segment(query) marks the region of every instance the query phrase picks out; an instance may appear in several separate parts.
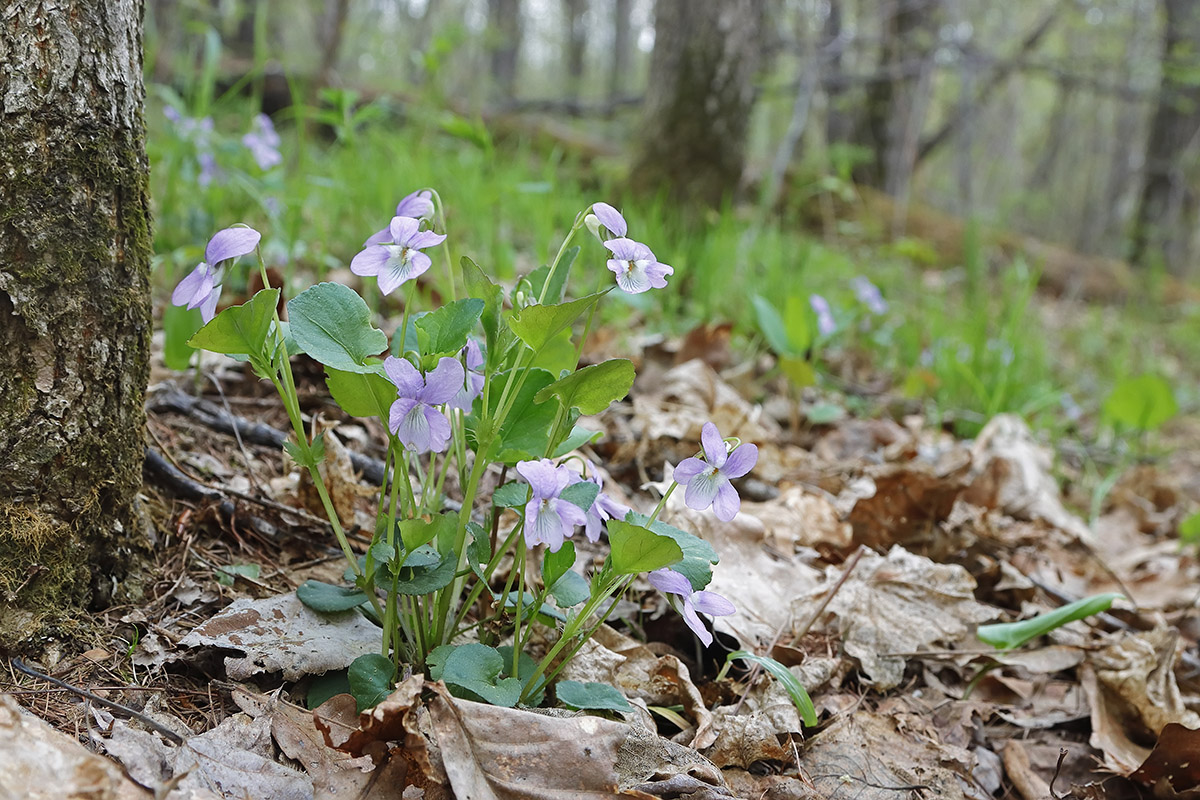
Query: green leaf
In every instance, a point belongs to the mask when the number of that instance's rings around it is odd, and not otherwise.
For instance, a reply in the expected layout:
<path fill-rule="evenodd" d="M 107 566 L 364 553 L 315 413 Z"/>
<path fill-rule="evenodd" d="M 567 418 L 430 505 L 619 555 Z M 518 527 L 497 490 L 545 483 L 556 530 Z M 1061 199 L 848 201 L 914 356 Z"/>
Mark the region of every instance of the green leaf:
<path fill-rule="evenodd" d="M 405 550 L 414 551 L 419 547 L 432 541 L 440 535 L 445 535 L 444 531 L 447 527 L 452 529 L 457 526 L 458 518 L 457 514 L 448 513 L 433 515 L 430 520 L 418 519 L 401 520 L 398 524 Z"/>
<path fill-rule="evenodd" d="M 515 311 L 507 317 L 507 323 L 516 335 L 528 346 L 535 351 L 539 350 L 555 335 L 569 327 L 605 294 L 607 290 L 564 303 L 555 305 L 532 305 Z"/>
<path fill-rule="evenodd" d="M 784 317 L 788 340 L 794 353 L 804 353 L 809 350 L 813 342 L 813 328 L 810 322 L 810 315 L 811 311 L 807 301 L 801 295 L 789 295 L 786 300 Z"/>
<path fill-rule="evenodd" d="M 794 350 L 789 338 L 787 328 L 780 313 L 768 300 L 756 294 L 751 297 L 752 303 L 755 309 L 758 326 L 771 349 L 778 355 L 800 355 L 800 351 Z"/>
<path fill-rule="evenodd" d="M 186 370 L 189 366 L 194 350 L 187 342 L 201 327 L 202 321 L 199 309 L 190 310 L 182 306 L 168 305 L 163 312 L 164 349 L 163 356 L 165 365 L 171 370 Z"/>
<path fill-rule="evenodd" d="M 586 579 L 574 571 L 567 571 L 550 587 L 549 593 L 561 608 L 570 608 L 586 601 L 591 595 L 591 587 Z"/>
<path fill-rule="evenodd" d="M 456 571 L 458 557 L 454 552 L 449 552 L 444 555 L 439 563 L 433 566 L 413 567 L 406 565 L 400 569 L 400 579 L 395 585 L 396 591 L 401 594 L 408 595 L 421 595 L 428 594 L 449 585 L 453 579 Z"/>
<path fill-rule="evenodd" d="M 1193 513 L 1182 521 L 1179 526 L 1179 537 L 1182 542 L 1190 544 L 1194 544 L 1200 540 L 1200 513 Z"/>
<path fill-rule="evenodd" d="M 683 557 L 682 548 L 670 537 L 658 534 L 642 526 L 611 519 L 607 524 L 611 549 L 610 557 L 612 565 L 617 574 L 629 575 L 647 572 L 678 563 Z"/>
<path fill-rule="evenodd" d="M 589 481 L 580 481 L 566 487 L 560 494 L 560 498 L 575 505 L 585 512 L 591 508 L 601 489 L 598 485 Z"/>
<path fill-rule="evenodd" d="M 388 348 L 387 335 L 372 325 L 370 309 L 362 298 L 348 287 L 341 284 L 325 282 L 313 286 L 288 302 L 288 313 L 291 332 L 296 341 L 310 357 L 324 365 L 355 373 L 376 372 L 379 365 L 367 362 Z"/>
<path fill-rule="evenodd" d="M 518 461 L 542 457 L 546 452 L 550 429 L 554 422 L 557 410 L 554 404 L 538 404 L 534 398 L 538 391 L 553 382 L 553 377 L 543 370 L 530 369 L 523 385 L 514 399 L 509 413 L 501 426 L 494 452 L 498 454 L 492 460 L 511 465 Z M 511 371 L 505 371 L 493 377 L 494 388 L 490 395 L 490 406 L 487 412 L 488 418 L 497 413 L 501 392 L 498 388 L 503 386 Z M 479 417 L 473 413 L 466 421 L 468 436 L 472 446 L 478 446 Z"/>
<path fill-rule="evenodd" d="M 494 506 L 501 508 L 517 508 L 525 506 L 530 498 L 530 488 L 528 484 L 520 481 L 513 481 L 503 485 L 494 491 L 492 501 Z"/>
<path fill-rule="evenodd" d="M 556 685 L 555 692 L 557 699 L 562 705 L 578 710 L 603 710 L 621 712 L 633 711 L 632 707 L 622 693 L 614 687 L 603 683 L 593 682 L 581 682 L 570 680 L 562 680 Z"/>
<path fill-rule="evenodd" d="M 558 458 L 587 444 L 598 442 L 604 435 L 603 431 L 595 431 L 575 425 L 566 439 L 557 447 L 552 455 L 553 458 Z"/>
<path fill-rule="evenodd" d="M 635 368 L 631 361 L 624 359 L 612 359 L 576 371 L 542 389 L 534 399 L 543 403 L 552 396 L 557 397 L 565 408 L 577 407 L 585 415 L 597 414 L 607 409 L 612 402 L 623 398 L 629 393 L 636 375 Z"/>
<path fill-rule="evenodd" d="M 572 339 L 572 330 L 564 329 L 550 339 L 537 353 L 530 366 L 543 369 L 555 376 L 570 372 L 578 366 L 578 354 Z"/>
<path fill-rule="evenodd" d="M 576 559 L 576 551 L 574 545 L 571 541 L 565 541 L 562 547 L 556 552 L 547 551 L 543 559 L 542 570 L 543 586 L 552 587 L 573 565 Z"/>
<path fill-rule="evenodd" d="M 503 599 L 502 607 L 507 611 L 517 611 L 517 599 L 521 597 L 520 615 L 523 620 L 527 620 L 534 616 L 542 624 L 553 627 L 556 622 L 566 622 L 566 617 L 554 607 L 544 602 L 539 606 L 533 606 L 536 599 L 530 592 L 519 593 L 511 590 Z"/>
<path fill-rule="evenodd" d="M 487 344 L 489 369 L 495 365 L 492 353 L 497 347 L 500 328 L 502 305 L 502 289 L 497 285 L 469 258 L 463 257 L 460 262 L 462 272 L 467 291 L 470 296 L 483 300 L 485 305 L 480 318 Z"/>
<path fill-rule="evenodd" d="M 510 645 L 503 645 L 496 648 L 505 663 L 505 676 L 511 676 L 515 674 L 519 676 L 523 692 L 528 685 L 536 669 L 537 665 L 529 655 L 522 650 L 517 653 L 518 670 L 513 669 L 514 648 Z M 540 706 L 545 694 L 546 680 L 544 672 L 538 679 L 537 689 L 529 694 L 525 705 L 532 707 Z"/>
<path fill-rule="evenodd" d="M 434 311 L 418 318 L 415 323 L 418 334 L 420 353 L 424 356 L 451 355 L 457 354 L 466 344 L 469 335 L 478 323 L 486 305 L 484 299 L 466 298 L 442 306 Z"/>
<path fill-rule="evenodd" d="M 332 585 L 310 579 L 297 588 L 296 593 L 299 600 L 306 606 L 316 611 L 328 613 L 341 612 L 355 608 L 368 600 L 364 592 L 356 588 Z"/>
<path fill-rule="evenodd" d="M 192 347 L 229 355 L 243 354 L 262 361 L 268 361 L 271 355 L 265 345 L 266 339 L 270 331 L 279 294 L 279 289 L 262 289 L 244 304 L 230 307 L 221 312 L 199 330 L 188 342 Z"/>
<path fill-rule="evenodd" d="M 359 713 L 377 705 L 391 693 L 392 683 L 396 675 L 396 668 L 390 659 L 377 653 L 369 653 L 360 656 L 353 661 L 348 669 L 347 676 L 351 692 L 355 699 Z"/>
<path fill-rule="evenodd" d="M 1114 600 L 1124 597 L 1119 593 L 1103 593 L 1084 598 L 1035 617 L 1017 622 L 983 625 L 977 629 L 977 637 L 986 644 L 1005 650 L 1016 648 L 1037 637 L 1048 633 L 1068 623 L 1108 610 Z"/>
<path fill-rule="evenodd" d="M 810 362 L 802 358 L 790 356 L 779 356 L 778 363 L 780 368 L 794 386 L 800 388 L 815 385 L 816 381 L 816 370 Z"/>
<path fill-rule="evenodd" d="M 225 586 L 233 586 L 238 576 L 256 579 L 260 576 L 260 566 L 257 564 L 243 564 L 235 565 L 219 566 L 215 567 L 216 579 L 219 584 Z"/>
<path fill-rule="evenodd" d="M 1161 376 L 1145 374 L 1120 381 L 1105 401 L 1103 407 L 1103 417 L 1111 424 L 1120 424 L 1136 430 L 1150 431 L 1159 427 L 1178 412 L 1178 407 L 1170 384 Z"/>
<path fill-rule="evenodd" d="M 347 675 L 347 670 L 340 669 L 313 676 L 309 680 L 308 688 L 305 698 L 305 705 L 310 710 L 315 709 L 334 696 L 341 694 L 353 694 Z"/>
<path fill-rule="evenodd" d="M 789 671 L 784 665 L 769 657 L 759 655 L 743 650 L 738 650 L 729 654 L 726 659 L 727 664 L 731 661 L 737 659 L 745 660 L 757 664 L 780 683 L 786 690 L 806 726 L 815 727 L 818 721 L 814 705 L 807 691 L 794 674 Z"/>
<path fill-rule="evenodd" d="M 503 707 L 514 707 L 522 691 L 521 683 L 516 678 L 500 678 L 505 666 L 503 657 L 496 649 L 480 644 L 472 643 L 456 647 L 445 659 L 441 671 L 441 678 L 456 696 L 463 696 L 461 689 L 491 704 Z"/>
<path fill-rule="evenodd" d="M 695 591 L 703 590 L 712 580 L 712 566 L 719 562 L 719 556 L 708 542 L 686 531 L 671 526 L 657 519 L 653 524 L 648 526 L 651 531 L 660 535 L 670 537 L 681 549 L 683 557 L 680 562 L 671 566 L 673 570 L 687 577 Z M 646 527 L 649 520 L 648 516 L 635 512 L 629 512 L 625 521 Z"/>
<path fill-rule="evenodd" d="M 332 397 L 347 414 L 357 417 L 375 417 L 387 421 L 391 405 L 398 397 L 397 387 L 383 375 L 370 372 L 350 372 L 328 367 L 325 368 L 327 386 Z"/>
<path fill-rule="evenodd" d="M 490 543 L 488 535 L 481 527 L 474 523 L 468 523 L 473 538 L 467 548 L 467 555 L 468 565 L 478 578 L 486 582 L 487 578 L 484 571 L 492 556 Z"/>

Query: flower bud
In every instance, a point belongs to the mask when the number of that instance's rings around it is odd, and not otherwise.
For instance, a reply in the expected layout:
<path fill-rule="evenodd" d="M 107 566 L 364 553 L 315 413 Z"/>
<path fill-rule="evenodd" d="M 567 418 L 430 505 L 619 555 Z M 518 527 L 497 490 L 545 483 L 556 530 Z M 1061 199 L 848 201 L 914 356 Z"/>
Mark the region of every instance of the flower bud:
<path fill-rule="evenodd" d="M 601 222 L 595 214 L 590 213 L 585 216 L 584 223 L 587 228 L 596 239 L 602 243 L 604 240 L 600 232 Z"/>

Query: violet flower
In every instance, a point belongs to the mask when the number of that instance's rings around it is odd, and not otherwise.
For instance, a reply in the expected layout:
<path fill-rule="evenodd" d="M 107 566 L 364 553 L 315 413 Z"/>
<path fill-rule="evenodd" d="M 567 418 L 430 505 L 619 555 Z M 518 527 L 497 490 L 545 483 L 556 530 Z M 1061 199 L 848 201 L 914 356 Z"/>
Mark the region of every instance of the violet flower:
<path fill-rule="evenodd" d="M 424 376 L 406 359 L 389 356 L 383 364 L 387 377 L 397 386 L 399 397 L 391 406 L 389 414 L 389 429 L 406 448 L 418 454 L 429 452 L 443 452 L 452 433 L 447 417 L 434 407 L 448 402 L 464 383 L 464 368 L 456 358 L 442 357 L 436 368 Z"/>
<path fill-rule="evenodd" d="M 742 444 L 728 452 L 716 426 L 711 422 L 706 422 L 702 428 L 701 440 L 705 459 L 691 457 L 683 460 L 674 470 L 674 480 L 681 484 L 686 483 L 685 502 L 691 509 L 704 510 L 711 505 L 717 518 L 728 523 L 735 517 L 740 507 L 740 499 L 730 480 L 747 474 L 756 462 L 758 453 L 756 445 L 749 443 Z"/>
<path fill-rule="evenodd" d="M 858 299 L 873 313 L 877 315 L 885 314 L 888 310 L 888 304 L 883 298 L 879 288 L 864 276 L 856 276 L 852 281 L 852 287 Z"/>
<path fill-rule="evenodd" d="M 430 257 L 420 250 L 437 245 L 445 240 L 446 235 L 419 230 L 420 220 L 411 217 L 395 216 L 389 225 L 389 241 L 377 244 L 370 244 L 353 258 L 350 266 L 353 273 L 362 276 L 377 276 L 380 291 L 388 295 L 403 283 L 424 273 L 432 264 Z"/>
<path fill-rule="evenodd" d="M 664 568 L 648 573 L 647 577 L 650 583 L 661 592 L 677 595 L 683 599 L 681 613 L 687 625 L 706 646 L 712 645 L 713 636 L 699 617 L 698 612 L 716 616 L 726 616 L 736 612 L 736 608 L 729 600 L 718 594 L 708 591 L 694 591 L 689 580 L 683 575 L 668 568 Z"/>
<path fill-rule="evenodd" d="M 275 129 L 272 121 L 268 115 L 261 113 L 254 118 L 251 131 L 242 137 L 242 144 L 249 149 L 260 169 L 265 171 L 281 163 L 283 159 L 278 149 L 281 143 L 281 139 Z"/>
<path fill-rule="evenodd" d="M 831 308 L 827 300 L 822 296 L 818 294 L 812 294 L 809 299 L 810 304 L 817 317 L 817 323 L 818 331 L 821 336 L 828 336 L 832 334 L 836 331 L 837 326 L 832 314 Z"/>
<path fill-rule="evenodd" d="M 448 407 L 459 409 L 470 414 L 475 399 L 481 394 L 485 381 L 485 377 L 479 370 L 484 364 L 484 358 L 478 343 L 471 338 L 461 352 L 465 359 L 466 369 L 464 382 L 454 397 L 447 403 Z"/>
<path fill-rule="evenodd" d="M 630 294 L 642 293 L 652 288 L 663 288 L 667 285 L 666 276 L 673 274 L 673 267 L 659 263 L 648 246 L 627 238 L 616 238 L 604 242 L 604 246 L 611 251 L 614 257 L 607 262 L 608 269 L 616 275 L 616 282 L 621 289 Z"/>
<path fill-rule="evenodd" d="M 623 520 L 631 509 L 607 496 L 602 491 L 597 494 L 591 506 L 585 513 L 585 534 L 588 540 L 594 543 L 599 541 L 602 524 L 610 519 Z M 573 475 L 572 483 L 587 481 L 593 483 L 598 487 L 603 488 L 603 481 L 589 460 L 587 466 L 590 477 L 585 478 Z"/>
<path fill-rule="evenodd" d="M 433 216 L 435 209 L 432 199 L 432 192 L 428 190 L 419 190 L 407 195 L 397 204 L 394 216 L 409 217 L 421 220 L 429 219 Z M 385 244 L 391 242 L 390 228 L 384 228 L 373 235 L 364 242 L 364 246 L 375 244 Z"/>
<path fill-rule="evenodd" d="M 261 239 L 261 234 L 250 227 L 230 227 L 217 232 L 209 241 L 205 250 L 205 259 L 175 287 L 171 299 L 172 305 L 185 306 L 189 309 L 200 308 L 203 321 L 207 324 L 213 318 L 221 290 L 220 279 L 222 262 L 230 261 L 254 251 Z"/>
<path fill-rule="evenodd" d="M 517 462 L 516 471 L 529 483 L 533 495 L 525 507 L 524 537 L 527 547 L 532 548 L 539 544 L 546 544 L 551 552 L 557 552 L 562 546 L 565 539 L 572 536 L 576 526 L 586 524 L 586 513 L 575 504 L 560 497 L 563 490 L 570 484 L 573 473 L 567 467 L 555 465 L 548 459 Z"/>

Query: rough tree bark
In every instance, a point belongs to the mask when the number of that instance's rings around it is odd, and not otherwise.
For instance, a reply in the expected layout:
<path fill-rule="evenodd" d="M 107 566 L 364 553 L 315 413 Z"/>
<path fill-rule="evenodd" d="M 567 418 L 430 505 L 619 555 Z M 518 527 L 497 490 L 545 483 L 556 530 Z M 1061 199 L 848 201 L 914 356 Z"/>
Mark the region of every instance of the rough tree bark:
<path fill-rule="evenodd" d="M 1200 48 L 1200 3 L 1195 0 L 1163 0 L 1165 19 L 1161 85 L 1157 107 L 1152 120 L 1145 161 L 1145 179 L 1132 238 L 1131 261 L 1144 265 L 1159 260 L 1174 274 L 1183 274 L 1190 266 L 1200 200 L 1196 185 L 1198 178 L 1195 166 L 1200 148 L 1200 83 L 1195 78 Z"/>
<path fill-rule="evenodd" d="M 151 243 L 147 161 L 144 150 L 141 0 L 10 0 L 0 11 L 0 358 L 0 626 L 0 651 L 22 650 L 71 634 L 71 611 L 94 598 L 104 600 L 121 577 L 130 554 L 144 538 L 134 506 L 141 482 L 145 391 L 151 330 L 148 283 Z"/>
<path fill-rule="evenodd" d="M 676 201 L 715 206 L 737 189 L 743 170 L 749 121 L 756 94 L 753 80 L 761 64 L 767 0 L 657 0 L 655 24 L 655 45 L 651 60 L 649 84 L 631 183 L 637 191 L 664 191 Z"/>

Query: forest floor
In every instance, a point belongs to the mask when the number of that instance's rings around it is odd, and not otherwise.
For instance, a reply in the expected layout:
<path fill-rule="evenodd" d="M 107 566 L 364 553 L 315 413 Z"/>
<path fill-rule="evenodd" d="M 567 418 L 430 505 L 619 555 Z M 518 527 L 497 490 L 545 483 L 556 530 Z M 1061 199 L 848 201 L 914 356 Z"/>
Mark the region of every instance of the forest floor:
<path fill-rule="evenodd" d="M 93 629 L 109 634 L 64 650 L 42 670 L 71 686 L 139 711 L 137 717 L 10 667 L 0 706 L 1 797 L 507 798 L 624 796 L 678 798 L 1059 798 L 1196 796 L 1200 789 L 1200 622 L 1196 614 L 1200 566 L 1175 533 L 1200 496 L 1200 422 L 1176 419 L 1162 435 L 1171 451 L 1122 471 L 1090 525 L 1076 514 L 1090 505 L 1079 464 L 1104 454 L 1050 449 L 1015 416 L 998 416 L 972 441 L 958 439 L 919 416 L 853 418 L 837 395 L 795 391 L 764 376 L 768 362 L 739 363 L 718 332 L 698 331 L 683 340 L 640 345 L 639 379 L 629 399 L 592 421 L 607 433 L 590 455 L 608 471 L 606 489 L 643 512 L 655 505 L 671 465 L 694 453 L 703 421 L 759 446 L 758 466 L 740 484 L 742 510 L 730 524 L 689 509 L 673 494 L 663 518 L 708 540 L 721 557 L 711 589 L 732 600 L 738 612 L 715 620 L 716 642 L 705 649 L 645 582 L 562 676 L 617 686 L 635 706 L 624 716 L 547 715 L 468 703 L 414 677 L 362 719 L 337 698 L 311 713 L 305 703 L 311 675 L 345 667 L 375 630 L 352 613 L 328 621 L 301 607 L 293 591 L 308 578 L 339 583 L 344 565 L 313 493 L 271 438 L 287 421 L 274 398 L 232 361 L 205 361 L 201 376 L 156 370 L 148 398 L 150 451 L 145 498 L 158 532 L 142 601 L 97 613 Z M 343 417 L 327 399 L 316 365 L 299 374 L 306 413 L 321 416 L 332 433 L 327 470 L 340 515 L 370 531 L 374 508 L 368 472 L 382 455 L 380 431 Z M 1109 612 L 1066 625 L 1019 648 L 999 652 L 974 637 L 979 624 L 1025 618 L 1102 591 L 1124 594 Z M 802 681 L 816 706 L 818 725 L 806 728 L 781 684 L 740 666 L 717 678 L 727 652 L 739 649 L 772 655 Z M 600 331 L 589 358 L 629 354 L 632 335 Z M 11 776 L 58 764 L 61 785 L 13 785 Z M 874 408 L 904 408 L 880 394 Z M 583 554 L 602 560 L 604 541 Z"/>

